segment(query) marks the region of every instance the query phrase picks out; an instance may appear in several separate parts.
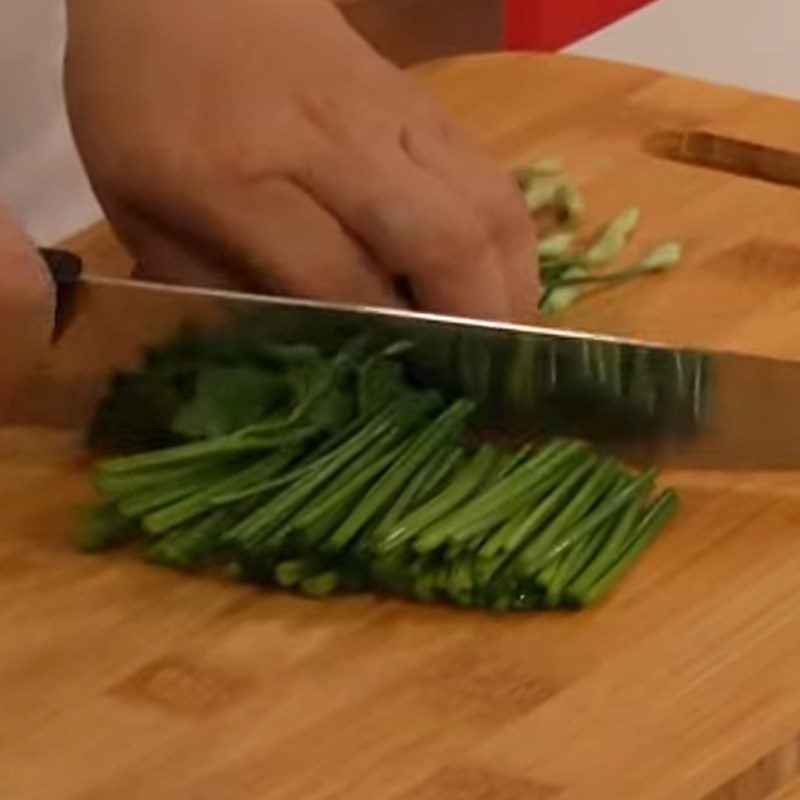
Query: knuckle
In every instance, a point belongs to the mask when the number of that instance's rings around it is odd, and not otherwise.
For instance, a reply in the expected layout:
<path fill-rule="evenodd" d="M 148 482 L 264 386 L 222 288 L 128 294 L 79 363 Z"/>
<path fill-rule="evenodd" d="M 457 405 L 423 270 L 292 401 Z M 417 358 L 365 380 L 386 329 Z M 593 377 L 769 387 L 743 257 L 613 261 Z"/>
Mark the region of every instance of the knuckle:
<path fill-rule="evenodd" d="M 202 158 L 196 162 L 203 165 L 208 177 L 213 183 L 222 184 L 249 185 L 259 183 L 271 174 L 272 170 L 265 155 L 263 143 L 257 143 L 247 139 L 231 140 L 227 138 L 221 141 L 217 140 L 206 141 L 202 146 Z"/>
<path fill-rule="evenodd" d="M 433 135 L 437 136 L 446 141 L 453 137 L 454 131 L 451 120 L 444 108 L 440 103 L 431 97 L 424 95 L 420 99 L 421 104 L 420 109 L 420 117 L 426 121 L 427 127 Z"/>
<path fill-rule="evenodd" d="M 316 91 L 312 93 L 301 93 L 297 99 L 297 110 L 304 128 L 311 131 L 323 140 L 336 142 L 349 141 L 352 137 L 354 128 L 352 121 L 355 111 L 360 109 L 349 108 L 345 98 L 335 94 L 326 94 Z"/>

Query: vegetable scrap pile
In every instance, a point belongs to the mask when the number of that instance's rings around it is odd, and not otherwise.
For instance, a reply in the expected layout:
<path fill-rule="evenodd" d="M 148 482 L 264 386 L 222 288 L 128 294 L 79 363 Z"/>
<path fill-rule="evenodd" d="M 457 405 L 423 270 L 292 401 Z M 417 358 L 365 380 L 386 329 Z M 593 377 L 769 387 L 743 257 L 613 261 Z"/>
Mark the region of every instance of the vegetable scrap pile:
<path fill-rule="evenodd" d="M 563 440 L 515 449 L 477 441 L 470 427 L 475 403 L 465 399 L 449 400 L 409 379 L 403 341 L 381 348 L 359 337 L 330 352 L 312 346 L 275 344 L 232 328 L 226 333 L 186 333 L 149 353 L 141 370 L 118 375 L 97 414 L 89 439 L 96 447 L 125 453 L 98 462 L 93 477 L 105 504 L 86 512 L 82 548 L 90 553 L 127 545 L 157 564 L 184 570 L 220 570 L 248 581 L 279 586 L 316 596 L 343 591 L 381 590 L 424 601 L 442 600 L 499 610 L 585 606 L 603 597 L 635 562 L 673 514 L 678 502 L 672 490 L 655 493 L 656 470 L 637 472 L 577 441 Z"/>
<path fill-rule="evenodd" d="M 535 216 L 555 214 L 556 227 L 539 242 L 540 277 L 544 291 L 539 306 L 540 312 L 548 316 L 564 309 L 593 288 L 618 285 L 640 277 L 664 272 L 675 266 L 682 256 L 682 247 L 677 241 L 667 241 L 653 247 L 636 263 L 626 268 L 600 271 L 620 257 L 639 224 L 641 215 L 638 208 L 632 207 L 622 211 L 580 247 L 575 247 L 578 236 L 577 230 L 585 216 L 585 201 L 579 190 L 567 180 L 559 159 L 547 158 L 534 164 L 518 167 L 514 173 L 529 212 Z"/>

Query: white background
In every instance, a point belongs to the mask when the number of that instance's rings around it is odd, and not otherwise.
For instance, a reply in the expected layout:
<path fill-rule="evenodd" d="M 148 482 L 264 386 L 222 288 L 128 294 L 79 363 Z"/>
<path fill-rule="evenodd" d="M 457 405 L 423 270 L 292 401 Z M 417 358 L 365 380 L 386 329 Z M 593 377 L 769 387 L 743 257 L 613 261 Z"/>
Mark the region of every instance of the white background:
<path fill-rule="evenodd" d="M 708 80 L 800 98 L 800 0 L 660 0 L 568 49 L 572 52 L 614 59 L 687 74 Z"/>
<path fill-rule="evenodd" d="M 100 212 L 93 200 L 72 145 L 62 101 L 61 71 L 64 37 L 63 1 L 59 0 L 0 0 L 0 201 L 10 206 L 40 244 L 50 243 L 85 226 L 99 217 Z"/>

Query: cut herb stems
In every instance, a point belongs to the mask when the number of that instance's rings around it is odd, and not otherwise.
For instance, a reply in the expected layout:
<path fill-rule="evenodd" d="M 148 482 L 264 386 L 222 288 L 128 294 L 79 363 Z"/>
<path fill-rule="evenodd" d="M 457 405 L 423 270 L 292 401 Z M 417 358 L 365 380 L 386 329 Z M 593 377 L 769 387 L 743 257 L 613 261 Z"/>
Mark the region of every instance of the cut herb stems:
<path fill-rule="evenodd" d="M 105 503 L 85 515 L 82 549 L 90 553 L 132 544 L 154 563 L 182 570 L 215 570 L 321 597 L 338 590 L 382 590 L 426 601 L 439 600 L 499 610 L 582 606 L 604 597 L 639 557 L 674 512 L 677 498 L 669 489 L 654 500 L 655 470 L 635 474 L 613 458 L 602 458 L 583 442 L 563 440 L 510 450 L 495 444 L 467 444 L 474 402 L 460 398 L 446 402 L 439 394 L 416 387 L 406 378 L 402 360 L 406 342 L 373 351 L 360 339 L 329 353 L 308 346 L 260 345 L 269 357 L 256 356 L 251 339 L 226 341 L 220 332 L 214 346 L 225 353 L 224 369 L 209 356 L 210 375 L 204 372 L 202 353 L 194 352 L 188 379 L 184 360 L 188 343 L 172 342 L 157 357 L 159 379 L 181 369 L 181 401 L 173 410 L 172 431 L 146 426 L 147 434 L 173 446 L 98 462 L 94 481 Z M 123 408 L 125 398 L 112 394 L 101 412 L 104 442 L 113 441 L 113 409 Z M 218 379 L 226 369 L 247 392 L 246 402 L 222 392 Z M 157 382 L 149 365 L 114 386 L 125 392 L 131 382 Z M 546 244 L 553 255 L 569 246 L 569 236 Z M 604 235 L 610 239 L 628 235 L 630 220 Z M 675 255 L 664 249 L 650 260 L 654 265 Z M 121 428 L 120 439 L 128 449 L 132 437 Z M 253 388 L 260 387 L 271 396 L 262 399 Z"/>

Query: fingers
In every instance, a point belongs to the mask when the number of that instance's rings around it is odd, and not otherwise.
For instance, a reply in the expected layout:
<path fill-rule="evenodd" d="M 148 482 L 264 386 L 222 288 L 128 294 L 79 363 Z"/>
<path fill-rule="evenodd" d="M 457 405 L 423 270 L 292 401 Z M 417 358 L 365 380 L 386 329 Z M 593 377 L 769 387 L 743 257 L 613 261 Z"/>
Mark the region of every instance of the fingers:
<path fill-rule="evenodd" d="M 47 268 L 30 239 L 13 217 L 9 209 L 0 204 L 0 292 L 4 298 L 22 303 L 39 302 L 52 307 L 54 293 Z"/>
<path fill-rule="evenodd" d="M 257 291 L 314 299 L 370 305 L 396 305 L 400 303 L 387 276 L 375 270 L 372 261 L 356 242 L 328 212 L 299 188 L 282 179 L 269 179 L 247 187 L 232 187 L 223 201 L 218 201 L 199 212 L 200 219 L 186 228 L 185 236 L 195 236 L 194 252 L 202 248 L 198 245 L 204 242 L 206 252 L 213 252 L 213 258 L 207 258 L 203 270 L 227 273 L 239 282 L 241 287 Z M 177 273 L 184 268 L 176 265 Z"/>
<path fill-rule="evenodd" d="M 29 374 L 48 346 L 53 327 L 55 307 L 54 292 L 46 267 L 33 245 L 5 207 L 0 204 L 0 406 L 5 404 L 24 375 Z"/>
<path fill-rule="evenodd" d="M 115 231 L 137 257 L 132 276 L 139 279 L 216 289 L 239 290 L 243 288 L 236 275 L 222 268 L 219 259 L 215 259 L 210 248 L 176 230 L 169 230 L 157 221 L 123 208 L 113 202 L 107 204 L 107 213 L 113 215 Z"/>
<path fill-rule="evenodd" d="M 536 246 L 536 227 L 524 206 L 520 194 L 510 177 L 506 176 L 498 165 L 456 134 L 430 135 L 420 129 L 409 130 L 403 139 L 403 146 L 411 159 L 445 183 L 453 193 L 464 199 L 482 221 L 498 254 L 498 266 L 502 274 L 511 306 L 511 319 L 522 323 L 534 320 L 540 292 Z"/>
<path fill-rule="evenodd" d="M 323 159 L 314 163 L 298 180 L 322 204 L 338 216 L 344 226 L 359 238 L 387 273 L 409 279 L 417 302 L 427 310 L 473 317 L 508 319 L 513 316 L 513 308 L 504 274 L 499 264 L 498 254 L 485 225 L 468 204 L 440 180 L 412 163 L 400 153 L 368 161 L 361 153 L 358 158 L 339 152 L 331 163 Z"/>
<path fill-rule="evenodd" d="M 214 267 L 212 262 L 195 248 L 192 242 L 174 238 L 154 231 L 144 235 L 136 251 L 141 255 L 134 268 L 133 277 L 137 279 L 222 290 L 235 291 L 245 288 L 235 275 Z"/>

